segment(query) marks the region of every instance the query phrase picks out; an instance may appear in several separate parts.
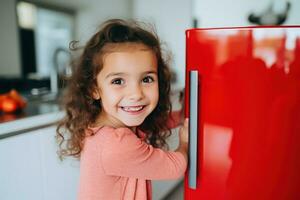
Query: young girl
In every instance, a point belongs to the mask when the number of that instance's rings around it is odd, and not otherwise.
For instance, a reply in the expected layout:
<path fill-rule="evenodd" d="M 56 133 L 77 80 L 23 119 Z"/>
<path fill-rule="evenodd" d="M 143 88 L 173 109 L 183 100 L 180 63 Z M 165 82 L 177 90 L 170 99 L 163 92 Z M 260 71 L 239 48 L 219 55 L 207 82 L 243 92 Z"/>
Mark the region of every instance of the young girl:
<path fill-rule="evenodd" d="M 151 199 L 151 184 L 150 180 L 169 179 L 179 178 L 184 174 L 187 164 L 188 123 L 187 118 L 180 130 L 180 145 L 175 152 L 163 150 L 166 145 L 166 137 L 170 135 L 170 119 L 171 105 L 169 97 L 170 87 L 170 71 L 162 56 L 160 44 L 156 35 L 144 29 L 140 25 L 121 20 L 110 20 L 103 24 L 100 30 L 88 41 L 68 83 L 65 102 L 66 116 L 57 128 L 58 136 L 61 140 L 60 145 L 60 156 L 71 155 L 80 157 L 80 179 L 78 199 L 83 200 Z M 65 140 L 67 146 L 61 146 Z"/>

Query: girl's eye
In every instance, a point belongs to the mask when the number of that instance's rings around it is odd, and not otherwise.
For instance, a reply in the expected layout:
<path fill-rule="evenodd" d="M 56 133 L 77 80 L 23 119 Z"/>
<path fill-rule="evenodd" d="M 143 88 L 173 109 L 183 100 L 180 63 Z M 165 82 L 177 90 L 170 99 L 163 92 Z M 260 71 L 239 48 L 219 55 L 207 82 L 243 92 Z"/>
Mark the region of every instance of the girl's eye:
<path fill-rule="evenodd" d="M 154 81 L 154 78 L 150 76 L 148 76 L 142 79 L 144 80 L 141 80 L 145 83 L 150 83 Z"/>
<path fill-rule="evenodd" d="M 114 81 L 113 79 L 111 83 L 114 84 L 119 85 L 124 84 L 124 80 L 120 79 L 114 79 Z"/>

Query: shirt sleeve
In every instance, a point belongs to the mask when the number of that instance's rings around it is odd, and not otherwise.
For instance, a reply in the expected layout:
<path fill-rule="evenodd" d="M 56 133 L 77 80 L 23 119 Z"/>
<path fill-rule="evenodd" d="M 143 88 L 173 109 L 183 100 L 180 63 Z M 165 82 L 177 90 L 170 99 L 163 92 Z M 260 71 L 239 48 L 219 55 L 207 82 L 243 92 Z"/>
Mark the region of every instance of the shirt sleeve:
<path fill-rule="evenodd" d="M 115 129 L 111 132 L 103 133 L 102 152 L 101 157 L 104 170 L 107 175 L 111 175 L 144 179 L 152 180 L 173 179 L 181 177 L 184 173 L 186 169 L 187 163 L 183 155 L 179 152 L 164 151 L 163 149 L 155 148 L 153 146 L 146 143 L 139 138 L 128 128 L 122 128 L 120 129 Z"/>
<path fill-rule="evenodd" d="M 95 190 L 95 188 L 101 188 L 101 182 L 98 180 L 101 180 L 101 176 L 99 176 L 99 171 L 101 171 L 100 158 L 100 152 L 98 146 L 97 140 L 91 137 L 95 137 L 96 136 L 91 136 L 86 139 L 83 150 L 82 149 L 80 160 L 80 177 L 77 200 L 88 200 L 101 199 L 101 194 L 99 190 Z"/>

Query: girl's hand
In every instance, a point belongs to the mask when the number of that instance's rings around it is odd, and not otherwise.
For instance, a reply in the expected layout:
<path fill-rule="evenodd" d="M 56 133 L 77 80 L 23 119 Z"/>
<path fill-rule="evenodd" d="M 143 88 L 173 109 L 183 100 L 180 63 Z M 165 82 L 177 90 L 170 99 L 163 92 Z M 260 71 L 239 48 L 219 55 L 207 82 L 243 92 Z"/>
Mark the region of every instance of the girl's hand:
<path fill-rule="evenodd" d="M 179 133 L 180 140 L 180 144 L 188 144 L 189 133 L 188 132 L 189 128 L 188 127 L 189 122 L 188 118 L 186 118 L 182 127 L 180 128 Z"/>

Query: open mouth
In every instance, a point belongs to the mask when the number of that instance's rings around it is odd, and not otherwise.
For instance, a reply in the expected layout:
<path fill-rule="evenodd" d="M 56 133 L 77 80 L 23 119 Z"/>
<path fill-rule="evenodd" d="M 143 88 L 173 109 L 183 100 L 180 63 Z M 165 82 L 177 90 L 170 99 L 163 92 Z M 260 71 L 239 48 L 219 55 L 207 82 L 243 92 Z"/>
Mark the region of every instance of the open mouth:
<path fill-rule="evenodd" d="M 145 106 L 121 106 L 121 109 L 126 112 L 135 113 L 139 112 L 143 110 Z"/>

